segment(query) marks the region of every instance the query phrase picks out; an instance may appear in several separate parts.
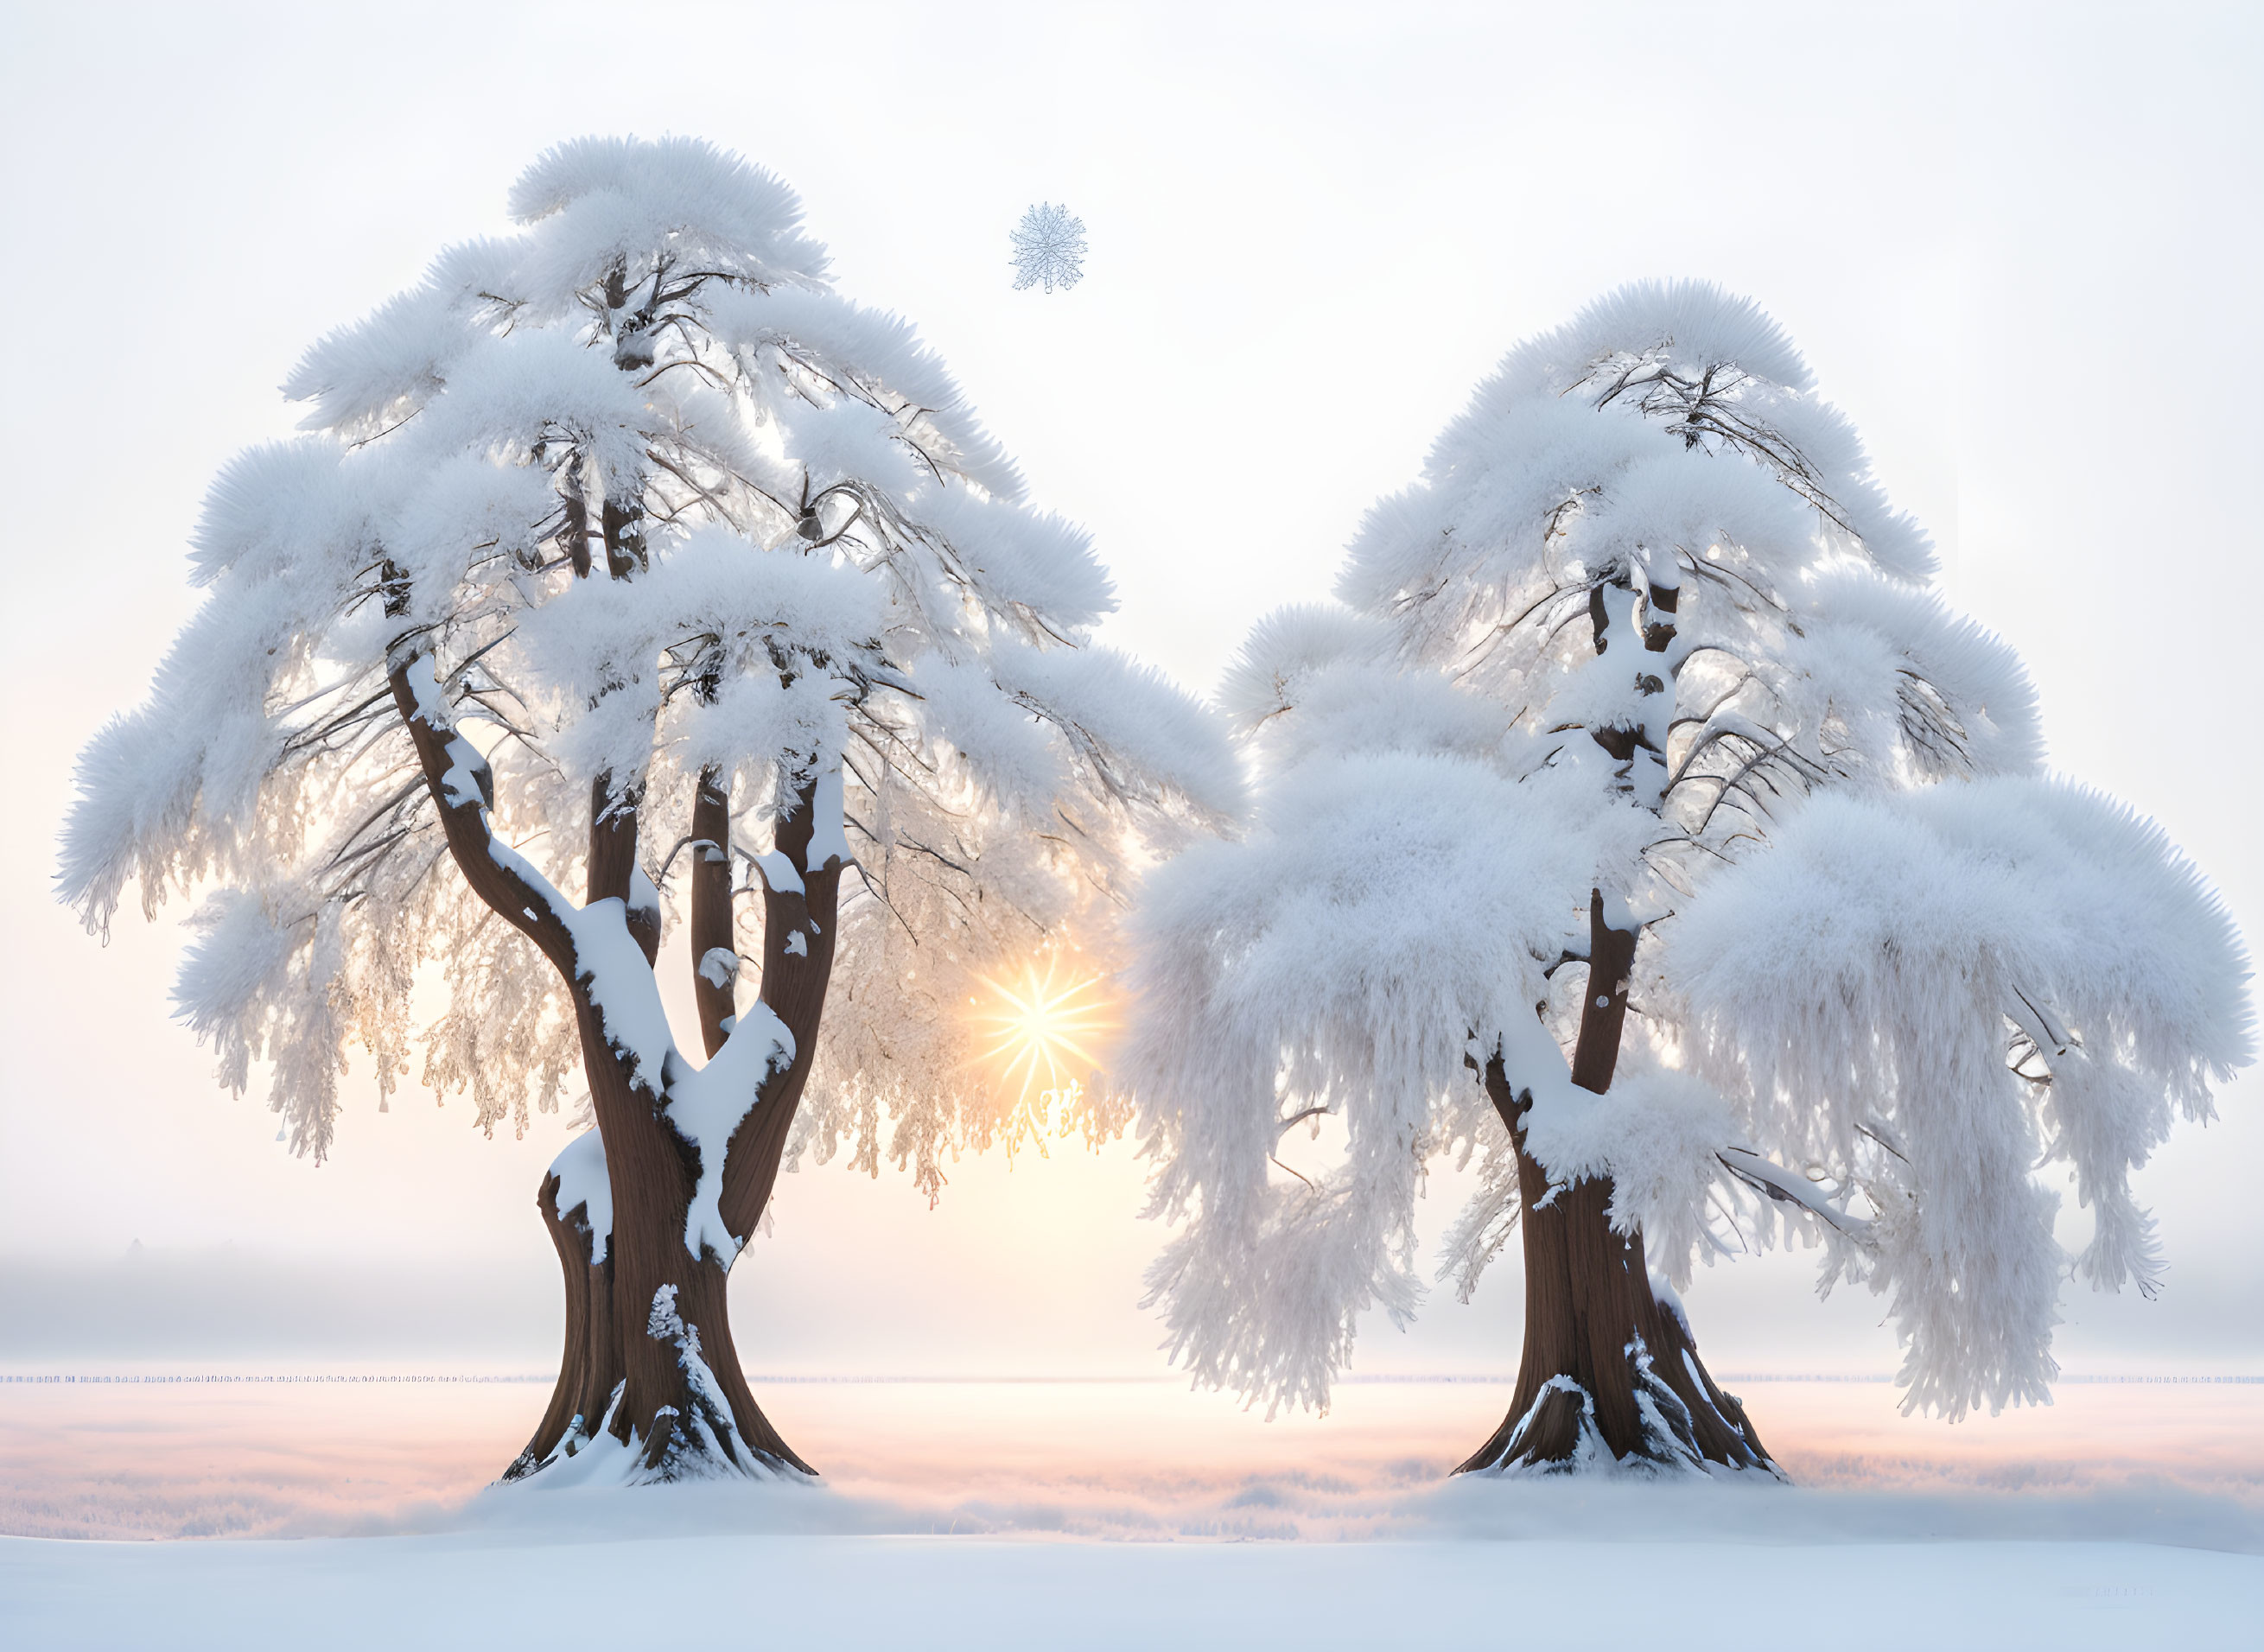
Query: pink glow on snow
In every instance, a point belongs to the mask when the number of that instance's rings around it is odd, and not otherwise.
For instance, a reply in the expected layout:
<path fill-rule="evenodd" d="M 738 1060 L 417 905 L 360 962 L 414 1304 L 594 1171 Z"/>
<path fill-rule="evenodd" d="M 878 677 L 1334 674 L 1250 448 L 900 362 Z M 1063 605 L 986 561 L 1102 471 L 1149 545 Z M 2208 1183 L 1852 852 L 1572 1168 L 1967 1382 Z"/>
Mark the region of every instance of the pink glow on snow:
<path fill-rule="evenodd" d="M 1508 1400 L 1506 1386 L 1484 1381 L 1347 1383 L 1330 1418 L 1286 1417 L 1269 1424 L 1221 1397 L 1189 1395 L 1175 1382 L 757 1382 L 758 1395 L 788 1438 L 823 1468 L 830 1492 L 891 1528 L 1161 1537 L 1355 1537 L 1400 1534 L 1424 1516 L 1419 1502 L 1490 1429 Z M 510 1459 L 534 1423 L 547 1390 L 541 1383 L 41 1385 L 0 1383 L 0 1533 L 120 1538 L 350 1532 L 444 1523 Z M 1952 1426 L 1898 1417 L 1885 1383 L 1771 1381 L 1738 1383 L 1764 1438 L 1800 1485 L 1835 1493 L 2108 1495 L 2171 1488 L 2264 1510 L 2264 1385 L 2064 1385 L 2054 1407 Z"/>

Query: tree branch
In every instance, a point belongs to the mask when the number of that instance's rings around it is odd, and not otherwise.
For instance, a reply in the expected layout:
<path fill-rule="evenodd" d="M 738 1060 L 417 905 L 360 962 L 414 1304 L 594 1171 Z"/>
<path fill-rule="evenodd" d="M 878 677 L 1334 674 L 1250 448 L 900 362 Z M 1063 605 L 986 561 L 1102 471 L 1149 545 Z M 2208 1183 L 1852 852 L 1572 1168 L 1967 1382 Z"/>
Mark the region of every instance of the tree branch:
<path fill-rule="evenodd" d="M 388 672 L 395 706 L 412 738 L 426 786 L 438 811 L 450 854 L 475 894 L 497 914 L 534 942 L 571 985 L 575 968 L 575 947 L 563 915 L 570 907 L 562 894 L 519 854 L 496 839 L 488 819 L 495 786 L 485 758 L 457 730 L 427 655 L 418 654 L 395 664 Z"/>
<path fill-rule="evenodd" d="M 703 769 L 698 781 L 692 821 L 693 844 L 689 872 L 690 889 L 689 938 L 694 973 L 694 995 L 706 1053 L 712 1059 L 729 1036 L 736 1013 L 735 983 L 739 962 L 736 948 L 729 850 L 729 801 L 727 778 L 713 767 Z M 709 960 L 719 953 L 729 954 L 730 970 L 711 969 Z"/>

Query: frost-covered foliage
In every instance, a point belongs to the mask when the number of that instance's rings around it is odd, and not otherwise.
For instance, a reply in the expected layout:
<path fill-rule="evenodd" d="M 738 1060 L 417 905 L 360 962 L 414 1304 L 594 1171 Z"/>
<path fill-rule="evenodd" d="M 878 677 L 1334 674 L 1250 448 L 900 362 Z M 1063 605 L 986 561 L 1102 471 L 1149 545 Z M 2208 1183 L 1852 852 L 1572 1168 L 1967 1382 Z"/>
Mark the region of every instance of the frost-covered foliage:
<path fill-rule="evenodd" d="M 2043 1400 L 2056 1298 L 2069 1264 L 2050 1237 L 2058 1197 L 2028 1172 L 2063 1163 L 2093 1228 L 2073 1272 L 2101 1287 L 2155 1290 L 2160 1270 L 2152 1217 L 2132 1199 L 2128 1177 L 2166 1136 L 2174 1119 L 2211 1117 L 2211 1087 L 2249 1057 L 2243 971 L 2226 915 L 2156 828 L 2117 805 L 2064 782 L 1993 778 L 1970 784 L 1818 797 L 1777 831 L 1772 847 L 1709 879 L 1662 949 L 1693 1067 L 1742 1101 L 1749 1127 L 1791 1163 L 1824 1165 L 1858 1191 L 1874 1218 L 1858 1242 L 1835 1234 L 1825 1275 L 1868 1279 L 1887 1292 L 1911 1358 L 1904 1373 L 1912 1402 L 1956 1413 L 1977 1398 Z"/>
<path fill-rule="evenodd" d="M 635 809 L 641 859 L 624 915 L 557 905 L 617 1046 L 655 1077 L 677 1054 L 651 984 L 604 986 L 641 923 L 674 924 L 693 857 L 729 855 L 742 895 L 800 873 L 764 844 L 769 822 L 802 794 L 817 800 L 813 857 L 852 861 L 824 1042 L 805 1119 L 824 1141 L 911 1156 L 932 1188 L 938 1148 L 992 1122 L 956 1017 L 969 973 L 1020 959 L 1073 925 L 1145 834 L 1168 848 L 1181 823 L 1234 807 L 1239 778 L 1201 710 L 1152 674 L 1088 641 L 1113 595 L 1083 532 L 1030 504 L 1021 479 L 908 324 L 837 296 L 792 192 L 768 173 L 694 141 L 581 140 L 544 154 L 511 192 L 512 231 L 444 251 L 419 284 L 309 349 L 284 388 L 307 408 L 301 437 L 245 452 L 214 482 L 192 541 L 193 576 L 208 597 L 160 666 L 149 701 L 107 726 L 84 753 L 62 854 L 62 892 L 98 931 L 133 883 L 147 912 L 171 894 L 205 891 L 178 1002 L 238 1089 L 265 1061 L 294 1147 L 320 1157 L 330 1146 L 349 1047 L 366 1046 L 383 1093 L 412 1073 L 441 1090 L 470 1089 L 483 1127 L 555 1106 L 577 1086 L 576 1021 L 566 995 L 446 863 L 441 806 L 478 805 L 512 876 L 554 895 L 586 877 L 591 814 Z M 398 676 L 452 757 L 436 803 L 388 681 Z M 702 776 L 732 796 L 744 840 L 693 841 L 690 816 Z M 702 978 L 752 1001 L 760 935 L 698 960 Z M 411 995 L 429 966 L 446 988 L 439 1018 L 415 1026 Z M 741 929 L 760 924 L 761 901 L 740 900 Z M 687 1088 L 678 1132 L 700 1129 Z"/>
<path fill-rule="evenodd" d="M 1020 292 L 1041 284 L 1046 293 L 1072 288 L 1084 277 L 1083 264 L 1087 247 L 1085 223 L 1061 204 L 1041 203 L 1029 207 L 1010 236 L 1013 250 L 1011 261 L 1017 272 L 1012 288 Z"/>
<path fill-rule="evenodd" d="M 1323 1401 L 1364 1308 L 1415 1308 L 1413 1203 L 1434 1155 L 1477 1156 L 1481 1185 L 1440 1269 L 1466 1295 L 1519 1220 L 1515 1147 L 1475 1074 L 1494 1059 L 1521 1101 L 1527 1148 L 1556 1183 L 1609 1176 L 1612 1219 L 1678 1284 L 1694 1262 L 1771 1243 L 1782 1227 L 1827 1245 L 1825 1272 L 1885 1292 L 1908 1351 L 1909 1402 L 1949 1413 L 2042 1395 L 2064 1258 L 2037 1164 L 2065 1160 L 2098 1224 L 2077 1268 L 2102 1286 L 2152 1278 L 2152 1228 L 2127 1182 L 2176 1115 L 2207 1117 L 2211 1086 L 2249 1056 L 2244 959 L 2222 909 L 2151 825 L 2043 774 L 2033 691 L 2006 648 L 1938 599 L 1926 535 L 1888 504 L 1848 422 L 1822 400 L 1783 332 L 1750 303 L 1684 282 L 1627 287 L 1513 351 L 1434 446 L 1422 482 L 1370 511 L 1339 581 L 1342 607 L 1279 613 L 1255 629 L 1222 691 L 1257 784 L 1247 835 L 1194 848 L 1150 878 L 1141 912 L 1134 1032 L 1123 1070 L 1161 1165 L 1153 1212 L 1184 1223 L 1150 1277 L 1175 1346 L 1201 1379 L 1291 1403 Z M 1569 1082 L 1583 1022 L 1610 1029 L 1619 1072 L 1601 1095 Z M 1591 940 L 1630 937 L 1629 979 L 1591 981 Z M 1300 1125 L 1323 1147 L 1292 1152 Z"/>

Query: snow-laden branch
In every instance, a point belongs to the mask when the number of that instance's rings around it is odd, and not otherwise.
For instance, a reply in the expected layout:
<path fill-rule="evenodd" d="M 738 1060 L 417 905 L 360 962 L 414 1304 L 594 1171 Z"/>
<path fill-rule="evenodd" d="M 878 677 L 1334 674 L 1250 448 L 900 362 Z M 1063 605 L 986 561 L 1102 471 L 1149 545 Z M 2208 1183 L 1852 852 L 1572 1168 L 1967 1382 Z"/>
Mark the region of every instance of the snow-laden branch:
<path fill-rule="evenodd" d="M 2152 1282 L 2159 1257 L 2128 1179 L 2178 1117 L 2207 1118 L 2211 1088 L 2249 1057 L 2244 960 L 2215 901 L 2151 826 L 2044 779 L 2033 687 L 2006 646 L 1941 602 L 1925 533 L 1889 504 L 1852 428 L 1821 397 L 1782 330 L 1751 304 L 1687 281 L 1625 288 L 1511 352 L 1434 444 L 1420 480 L 1369 511 L 1337 583 L 1342 608 L 1286 611 L 1258 624 L 1221 690 L 1258 789 L 1242 841 L 1188 852 L 1148 882 L 1128 1073 L 1160 1170 L 1154 1213 L 1187 1222 L 1155 1286 L 1176 1346 L 1207 1377 L 1274 1395 L 1324 1392 L 1360 1303 L 1384 1300 L 1413 1190 L 1438 1149 L 1488 1154 L 1479 1200 L 1458 1228 L 1456 1279 L 1466 1293 L 1514 1219 L 1514 1130 L 1558 1189 L 1608 1177 L 1611 1222 L 1667 1272 L 1775 1238 L 1786 1216 L 1824 1236 L 1825 1279 L 1861 1278 L 1892 1296 L 1912 1403 L 1961 1411 L 2043 1395 L 2062 1259 L 2038 1166 L 2064 1160 L 2098 1224 L 2077 1271 L 2098 1283 Z M 1282 1120 L 1341 1117 L 1336 1157 L 1283 1146 Z M 1503 1067 L 1507 1104 L 1459 1070 L 1470 1029 Z M 1607 947 L 1587 931 L 1594 906 L 1629 915 Z"/>
<path fill-rule="evenodd" d="M 565 144 L 531 170 L 516 228 L 443 253 L 414 288 L 314 345 L 289 379 L 308 435 L 248 452 L 217 478 L 195 539 L 195 576 L 211 598 L 168 657 L 151 702 L 90 746 L 63 856 L 62 888 L 98 929 L 135 880 L 145 902 L 207 884 L 242 896 L 207 946 L 189 996 L 231 1076 L 279 1042 L 319 1047 L 277 1083 L 327 1121 L 345 1040 L 372 1041 L 384 1083 L 408 1064 L 409 989 L 422 960 L 441 960 L 450 996 L 426 1070 L 475 1090 L 481 1122 L 553 1100 L 577 1036 L 564 992 L 512 975 L 494 937 L 465 946 L 466 895 L 575 978 L 564 888 L 624 900 L 632 936 L 651 955 L 684 891 L 652 886 L 657 844 L 692 836 L 766 859 L 769 891 L 791 898 L 818 868 L 862 863 L 833 940 L 848 982 L 829 1011 L 840 1065 L 814 1088 L 815 1107 L 877 1149 L 869 1119 L 918 1116 L 921 1142 L 997 1123 L 955 1011 L 971 982 L 1120 903 L 1133 863 L 1237 808 L 1239 779 L 1217 728 L 1187 696 L 1088 642 L 1114 598 L 1088 535 L 1039 509 L 948 373 L 903 321 L 841 299 L 778 180 L 703 145 L 676 141 Z M 804 866 L 765 845 L 764 831 L 811 779 L 828 787 Z M 727 874 L 694 963 L 761 951 L 738 937 Z M 738 989 L 700 977 L 703 1044 L 718 1047 Z M 686 830 L 704 776 L 725 801 L 720 830 Z"/>
<path fill-rule="evenodd" d="M 701 1069 L 693 1069 L 678 1057 L 671 1065 L 664 1114 L 677 1134 L 698 1153 L 700 1170 L 685 1227 L 685 1248 L 695 1258 L 710 1252 L 727 1264 L 737 1255 L 748 1235 L 733 1232 L 721 1208 L 729 1148 L 734 1137 L 762 1098 L 766 1083 L 795 1060 L 795 1035 L 766 1004 L 758 1002 L 741 1014 L 720 1050 Z"/>
<path fill-rule="evenodd" d="M 2152 827 L 2118 806 L 2062 782 L 2005 779 L 1894 793 L 1816 798 L 1743 864 L 1705 879 L 1673 931 L 1665 964 L 1687 1001 L 1687 1039 L 1700 1069 L 1739 1098 L 1758 1134 L 1803 1157 L 1840 1165 L 1875 1211 L 1861 1253 L 1841 1253 L 1833 1265 L 1886 1294 L 1909 1351 L 1912 1400 L 1951 1411 L 2035 1396 L 2048 1381 L 2058 1283 L 2068 1265 L 2051 1232 L 2057 1196 L 2031 1179 L 2035 1165 L 2064 1160 L 2100 1221 L 2079 1271 L 2101 1282 L 2151 1281 L 2159 1267 L 2148 1217 L 2132 1201 L 2128 1181 L 2179 1115 L 2206 1117 L 2210 1088 L 2251 1056 L 2245 959 L 2223 909 Z M 2008 1019 L 2050 1063 L 2048 1090 L 2006 1064 Z M 1796 1197 L 1799 1185 L 1738 1159 L 1738 1173 Z"/>
<path fill-rule="evenodd" d="M 441 692 L 429 656 L 418 653 L 392 663 L 388 675 L 397 708 L 413 742 L 453 858 L 467 883 L 494 912 L 533 939 L 562 970 L 573 970 L 577 958 L 570 924 L 577 909 L 526 859 L 497 837 L 489 822 L 496 787 L 488 761 L 459 730 L 452 710 Z"/>
<path fill-rule="evenodd" d="M 1800 1209 L 1847 1237 L 1861 1239 L 1873 1225 L 1868 1220 L 1853 1215 L 1833 1199 L 1842 1192 L 1835 1185 L 1814 1182 L 1803 1175 L 1797 1175 L 1747 1147 L 1723 1146 L 1716 1155 L 1730 1173 L 1772 1199 Z"/>

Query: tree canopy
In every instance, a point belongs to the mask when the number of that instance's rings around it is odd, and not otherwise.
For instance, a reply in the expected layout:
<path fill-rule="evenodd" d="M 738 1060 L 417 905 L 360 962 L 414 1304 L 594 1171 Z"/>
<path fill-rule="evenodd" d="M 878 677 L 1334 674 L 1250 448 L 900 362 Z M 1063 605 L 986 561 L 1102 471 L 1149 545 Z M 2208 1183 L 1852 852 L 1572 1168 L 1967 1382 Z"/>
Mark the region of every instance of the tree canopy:
<path fill-rule="evenodd" d="M 592 1125 L 559 1156 L 539 1200 L 567 1272 L 568 1349 L 551 1414 L 514 1472 L 548 1467 L 594 1444 L 630 1478 L 800 1464 L 759 1416 L 730 1352 L 722 1276 L 761 1219 L 782 1160 L 809 1141 L 874 1170 L 888 1152 L 933 1197 L 946 1149 L 1037 1127 L 1018 1086 L 995 1082 L 965 1008 L 980 977 L 1086 938 L 1098 946 L 1128 864 L 1231 812 L 1240 779 L 1202 707 L 1091 635 L 1114 595 L 1083 532 L 1030 504 L 1020 477 L 907 324 L 836 294 L 792 192 L 769 174 L 697 141 L 584 139 L 541 156 L 510 193 L 515 232 L 444 250 L 421 283 L 309 349 L 286 384 L 307 433 L 243 453 L 215 481 L 193 539 L 192 576 L 208 595 L 162 664 L 149 702 L 107 726 L 85 751 L 62 850 L 62 891 L 99 931 L 134 882 L 148 911 L 173 892 L 203 892 L 176 996 L 237 1090 L 265 1063 L 294 1148 L 319 1158 L 331 1149 L 350 1047 L 366 1049 L 381 1097 L 405 1081 L 420 1043 L 424 1083 L 472 1093 L 483 1127 L 556 1107 L 579 1077 Z M 678 945 L 706 1062 L 678 1045 L 656 971 Z M 432 975 L 445 1007 L 420 1028 L 414 1000 Z"/>
<path fill-rule="evenodd" d="M 149 912 L 171 892 L 207 890 L 178 1002 L 239 1089 L 261 1060 L 298 1149 L 328 1151 L 349 1047 L 366 1045 L 381 1091 L 410 1072 L 417 970 L 439 963 L 450 999 L 423 1036 L 425 1082 L 474 1093 L 482 1126 L 556 1105 L 575 1065 L 572 1022 L 548 977 L 503 964 L 512 935 L 441 868 L 443 826 L 384 683 L 388 667 L 411 656 L 497 835 L 562 888 L 587 856 L 575 817 L 600 776 L 642 816 L 645 851 L 634 909 L 678 918 L 700 774 L 723 776 L 764 819 L 816 776 L 840 818 L 819 827 L 856 873 L 846 905 L 824 1123 L 875 1151 L 870 1102 L 923 1112 L 899 1143 L 924 1169 L 968 1091 L 958 1017 L 965 974 L 1039 946 L 1116 873 L 1134 816 L 1151 830 L 1230 803 L 1236 781 L 1198 711 L 1147 670 L 1087 640 L 1114 598 L 1084 533 L 1027 504 L 1022 480 L 907 324 L 836 295 L 792 193 L 769 174 L 695 142 L 589 140 L 546 154 L 511 192 L 518 233 L 448 249 L 420 284 L 310 348 L 287 383 L 308 435 L 248 450 L 216 479 L 192 540 L 192 576 L 208 597 L 163 662 L 148 703 L 112 721 L 86 751 L 63 846 L 62 891 L 99 930 L 134 881 Z M 762 853 L 729 844 L 743 888 L 759 883 Z"/>
<path fill-rule="evenodd" d="M 2095 1223 L 2075 1268 L 2104 1287 L 2154 1277 L 2152 1228 L 2128 1181 L 2177 1117 L 2208 1118 L 2211 1089 L 2251 1055 L 2245 959 L 2222 906 L 2153 826 L 2044 769 L 2034 690 L 2006 646 L 1941 601 L 1925 533 L 1889 504 L 1857 438 L 1778 326 L 1749 303 L 1690 282 L 1626 287 L 1513 351 L 1437 440 L 1419 484 L 1375 505 L 1350 547 L 1332 607 L 1284 611 L 1256 627 L 1223 689 L 1255 782 L 1244 837 L 1194 846 L 1149 881 L 1127 1076 L 1162 1168 L 1153 1211 L 1184 1224 L 1151 1275 L 1175 1347 L 1201 1379 L 1285 1402 L 1322 1402 L 1366 1308 L 1404 1321 L 1419 1306 L 1413 1203 L 1435 1158 L 1477 1159 L 1482 1189 L 1451 1235 L 1441 1272 L 1466 1296 L 1521 1215 L 1510 1114 L 1552 1190 L 1607 1178 L 1614 1228 L 1648 1240 L 1664 1301 L 1692 1266 L 1793 1235 L 1825 1245 L 1823 1285 L 1854 1278 L 1890 1297 L 1911 1405 L 1960 1412 L 2043 1396 L 2064 1257 L 2043 1167 L 2064 1164 Z M 1602 1039 L 1601 1084 L 1574 1082 L 1589 1041 Z M 1292 1154 L 1301 1126 L 1325 1144 Z"/>

